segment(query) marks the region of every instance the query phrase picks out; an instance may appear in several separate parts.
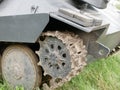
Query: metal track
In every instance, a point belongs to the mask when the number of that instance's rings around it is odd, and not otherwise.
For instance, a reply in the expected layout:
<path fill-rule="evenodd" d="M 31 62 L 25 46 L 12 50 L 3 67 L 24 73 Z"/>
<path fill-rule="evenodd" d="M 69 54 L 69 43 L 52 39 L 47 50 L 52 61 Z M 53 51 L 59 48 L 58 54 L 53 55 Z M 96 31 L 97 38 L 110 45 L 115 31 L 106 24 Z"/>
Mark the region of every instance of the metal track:
<path fill-rule="evenodd" d="M 49 84 L 45 83 L 43 83 L 43 90 L 53 90 L 58 87 L 61 86 L 66 82 L 70 81 L 72 77 L 73 77 L 79 74 L 79 72 L 84 68 L 82 67 L 86 66 L 86 58 L 87 52 L 85 46 L 84 44 L 83 46 L 83 42 L 82 38 L 81 40 L 79 36 L 69 32 L 65 32 L 53 31 L 48 31 L 50 32 L 46 32 L 42 34 L 42 36 L 53 37 L 55 37 L 63 42 L 66 46 L 70 53 L 71 59 L 71 64 L 72 62 L 71 66 L 71 70 L 67 76 L 61 79 L 55 79 L 53 78 L 49 80 Z M 40 54 L 40 49 L 37 53 L 40 58 L 39 52 Z M 42 64 L 41 63 L 41 61 L 39 61 L 38 65 Z M 40 41 L 39 42 L 40 44 Z M 43 69 L 44 71 L 44 68 Z"/>
<path fill-rule="evenodd" d="M 112 55 L 113 55 L 120 51 L 120 44 L 118 45 L 110 52 L 109 56 Z"/>

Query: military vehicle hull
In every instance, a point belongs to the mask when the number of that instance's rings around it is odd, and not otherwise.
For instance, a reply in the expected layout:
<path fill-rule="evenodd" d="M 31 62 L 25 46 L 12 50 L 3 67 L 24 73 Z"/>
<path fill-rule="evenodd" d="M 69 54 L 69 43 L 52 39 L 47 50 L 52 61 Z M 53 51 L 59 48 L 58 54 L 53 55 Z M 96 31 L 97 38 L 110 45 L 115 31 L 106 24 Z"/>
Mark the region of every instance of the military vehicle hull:
<path fill-rule="evenodd" d="M 110 53 L 120 42 L 120 29 L 118 24 L 120 22 L 113 19 L 112 20 L 112 16 L 108 17 L 109 11 L 108 14 L 102 12 L 107 9 L 102 10 L 96 8 L 102 8 L 102 9 L 106 7 L 108 2 L 107 0 L 93 0 L 95 1 L 89 0 L 51 0 L 23 0 L 17 1 L 19 0 L 1 0 L 0 3 L 0 51 L 2 75 L 5 80 L 14 88 L 20 85 L 24 86 L 25 90 L 33 90 L 40 86 L 44 89 L 53 89 L 59 86 L 68 81 L 73 77 L 79 73 L 87 63 L 97 59 L 107 57 Z M 109 31 L 115 29 L 115 31 Z"/>

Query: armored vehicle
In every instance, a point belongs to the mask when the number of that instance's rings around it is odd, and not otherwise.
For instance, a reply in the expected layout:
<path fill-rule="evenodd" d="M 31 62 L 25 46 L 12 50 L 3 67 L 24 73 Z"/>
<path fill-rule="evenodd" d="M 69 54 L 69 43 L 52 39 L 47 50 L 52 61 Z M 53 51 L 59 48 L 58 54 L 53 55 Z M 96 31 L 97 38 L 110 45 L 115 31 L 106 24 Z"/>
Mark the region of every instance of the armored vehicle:
<path fill-rule="evenodd" d="M 0 42 L 1 72 L 3 79 L 9 83 L 13 88 L 16 86 L 23 86 L 27 90 L 34 90 L 38 87 L 44 87 L 42 88 L 48 87 L 53 90 L 55 88 L 62 85 L 63 83 L 68 81 L 80 72 L 86 64 L 94 60 L 108 56 L 114 47 L 115 48 L 119 43 L 120 41 L 120 35 L 119 20 L 118 22 L 119 15 L 117 16 L 112 15 L 111 10 L 109 6 L 107 7 L 108 0 L 0 0 Z"/>

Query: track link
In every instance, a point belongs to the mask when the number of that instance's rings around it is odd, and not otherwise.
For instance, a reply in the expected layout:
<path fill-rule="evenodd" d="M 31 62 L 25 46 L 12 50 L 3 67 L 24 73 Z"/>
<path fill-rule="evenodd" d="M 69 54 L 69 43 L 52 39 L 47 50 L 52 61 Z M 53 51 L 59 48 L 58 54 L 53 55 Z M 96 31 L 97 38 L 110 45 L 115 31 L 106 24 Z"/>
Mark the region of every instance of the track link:
<path fill-rule="evenodd" d="M 120 51 L 120 44 L 118 45 L 110 52 L 109 56 L 112 55 L 113 55 Z"/>
<path fill-rule="evenodd" d="M 61 79 L 55 79 L 53 78 L 49 80 L 49 85 L 46 83 L 43 84 L 43 90 L 53 90 L 58 87 L 63 85 L 66 82 L 70 81 L 72 77 L 73 77 L 79 74 L 79 72 L 84 68 L 82 67 L 86 66 L 86 57 L 87 53 L 85 45 L 83 45 L 83 41 L 82 38 L 81 40 L 79 36 L 74 34 L 75 33 L 67 32 L 51 31 L 49 31 L 44 33 L 40 36 L 47 37 L 55 37 L 63 42 L 66 46 L 70 53 L 71 59 L 71 70 L 67 76 Z M 40 58 L 39 52 L 40 54 L 40 50 L 38 51 L 37 52 L 37 53 Z M 39 61 L 38 65 L 41 65 L 41 62 Z M 39 43 L 41 43 L 40 41 L 39 39 Z M 43 69 L 44 71 L 44 68 Z"/>

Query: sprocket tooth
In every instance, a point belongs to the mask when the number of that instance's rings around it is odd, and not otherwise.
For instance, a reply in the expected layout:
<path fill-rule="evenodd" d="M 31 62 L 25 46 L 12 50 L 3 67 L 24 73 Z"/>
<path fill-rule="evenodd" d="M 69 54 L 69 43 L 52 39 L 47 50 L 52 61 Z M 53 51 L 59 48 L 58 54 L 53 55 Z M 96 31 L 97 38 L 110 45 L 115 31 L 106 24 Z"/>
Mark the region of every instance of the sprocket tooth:
<path fill-rule="evenodd" d="M 44 84 L 43 85 L 42 90 L 52 90 L 46 83 Z"/>
<path fill-rule="evenodd" d="M 35 51 L 35 52 L 39 57 L 40 55 L 39 56 L 40 52 L 39 51 Z"/>
<path fill-rule="evenodd" d="M 120 49 L 120 46 L 117 47 Z"/>
<path fill-rule="evenodd" d="M 115 48 L 111 51 L 115 52 L 116 51 Z"/>
<path fill-rule="evenodd" d="M 41 62 L 40 61 L 36 64 L 39 66 L 41 66 Z"/>
<path fill-rule="evenodd" d="M 46 70 L 45 72 L 44 70 L 44 76 L 48 75 L 47 74 Z"/>
<path fill-rule="evenodd" d="M 54 86 L 55 85 L 55 81 L 56 80 L 52 79 L 50 81 L 50 86 Z"/>

